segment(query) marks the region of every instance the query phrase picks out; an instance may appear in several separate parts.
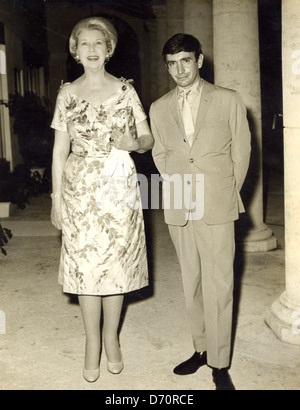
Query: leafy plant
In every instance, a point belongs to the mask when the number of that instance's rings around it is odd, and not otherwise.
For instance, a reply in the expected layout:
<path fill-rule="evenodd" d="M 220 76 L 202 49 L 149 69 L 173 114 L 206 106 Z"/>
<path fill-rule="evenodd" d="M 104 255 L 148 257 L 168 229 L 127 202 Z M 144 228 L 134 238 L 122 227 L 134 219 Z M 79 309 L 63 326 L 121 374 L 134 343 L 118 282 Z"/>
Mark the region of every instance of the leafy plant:
<path fill-rule="evenodd" d="M 40 195 L 38 194 L 49 192 L 51 183 L 49 168 L 46 170 L 43 179 L 37 171 L 33 175 L 29 166 L 25 164 L 18 164 L 11 173 L 10 169 L 10 165 L 8 161 L 4 159 L 0 159 L 0 202 L 10 202 L 17 205 L 19 208 L 24 209 L 29 202 L 29 197 Z"/>
<path fill-rule="evenodd" d="M 8 242 L 8 240 L 12 238 L 13 235 L 9 229 L 5 228 L 2 227 L 1 222 L 0 224 L 0 246 L 2 254 L 7 255 L 7 253 L 4 247 Z"/>
<path fill-rule="evenodd" d="M 35 166 L 45 166 L 50 165 L 54 138 L 54 134 L 50 126 L 52 116 L 47 108 L 47 100 L 32 92 L 26 92 L 23 97 L 21 94 L 10 95 L 9 108 L 10 115 L 14 118 L 14 131 L 18 136 L 20 151 L 26 165 Z"/>

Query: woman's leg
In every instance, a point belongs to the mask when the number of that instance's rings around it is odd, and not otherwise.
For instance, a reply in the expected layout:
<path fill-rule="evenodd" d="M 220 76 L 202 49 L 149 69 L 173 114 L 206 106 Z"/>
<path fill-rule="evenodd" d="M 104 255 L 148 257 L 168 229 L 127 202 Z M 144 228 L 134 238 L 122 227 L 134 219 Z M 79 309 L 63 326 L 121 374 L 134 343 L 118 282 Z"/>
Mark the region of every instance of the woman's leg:
<path fill-rule="evenodd" d="M 85 365 L 85 370 L 93 370 L 98 368 L 100 359 L 101 342 L 100 335 L 101 302 L 101 297 L 95 296 L 79 295 L 79 302 L 82 314 L 85 329 L 86 337 Z"/>
<path fill-rule="evenodd" d="M 123 303 L 124 297 L 123 295 L 117 295 L 113 296 L 103 297 L 103 313 L 104 317 L 103 328 L 103 337 L 106 354 L 108 361 L 112 363 L 120 363 L 122 360 L 122 355 L 120 349 L 118 337 L 118 330 Z"/>

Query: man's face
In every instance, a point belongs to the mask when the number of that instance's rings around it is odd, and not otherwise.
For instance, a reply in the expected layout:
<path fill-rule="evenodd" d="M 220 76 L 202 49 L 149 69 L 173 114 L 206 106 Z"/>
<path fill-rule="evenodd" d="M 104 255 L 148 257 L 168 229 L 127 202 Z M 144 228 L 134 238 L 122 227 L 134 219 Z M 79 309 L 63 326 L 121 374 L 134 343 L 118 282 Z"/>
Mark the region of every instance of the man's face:
<path fill-rule="evenodd" d="M 198 80 L 200 76 L 199 71 L 203 64 L 203 55 L 201 54 L 198 61 L 196 61 L 194 52 L 183 52 L 185 51 L 175 54 L 166 54 L 166 62 L 169 73 L 178 86 L 185 88 L 188 88 Z"/>

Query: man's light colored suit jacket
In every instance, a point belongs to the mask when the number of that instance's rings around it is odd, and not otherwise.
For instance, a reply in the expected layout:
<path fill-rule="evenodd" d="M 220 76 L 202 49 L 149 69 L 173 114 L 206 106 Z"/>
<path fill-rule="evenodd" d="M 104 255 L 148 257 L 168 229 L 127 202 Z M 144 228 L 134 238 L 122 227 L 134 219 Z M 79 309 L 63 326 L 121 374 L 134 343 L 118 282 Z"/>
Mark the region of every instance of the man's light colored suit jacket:
<path fill-rule="evenodd" d="M 246 109 L 238 92 L 217 86 L 204 81 L 203 89 L 195 129 L 194 140 L 191 147 L 185 140 L 184 128 L 179 107 L 176 88 L 153 103 L 150 109 L 151 126 L 155 142 L 152 152 L 155 164 L 160 173 L 170 175 L 179 174 L 183 182 L 193 185 L 193 199 L 195 199 L 195 179 L 197 174 L 204 174 L 204 190 L 201 200 L 204 194 L 204 209 L 203 220 L 208 224 L 221 224 L 234 221 L 239 218 L 239 213 L 245 211 L 240 195 L 240 191 L 246 176 L 249 164 L 251 138 L 246 113 Z M 164 209 L 166 224 L 184 226 L 187 222 L 188 209 L 184 206 L 178 208 L 173 202 L 174 196 L 174 184 L 166 184 L 164 189 L 170 190 L 171 205 Z M 185 175 L 191 175 L 193 179 L 186 178 L 184 181 Z"/>

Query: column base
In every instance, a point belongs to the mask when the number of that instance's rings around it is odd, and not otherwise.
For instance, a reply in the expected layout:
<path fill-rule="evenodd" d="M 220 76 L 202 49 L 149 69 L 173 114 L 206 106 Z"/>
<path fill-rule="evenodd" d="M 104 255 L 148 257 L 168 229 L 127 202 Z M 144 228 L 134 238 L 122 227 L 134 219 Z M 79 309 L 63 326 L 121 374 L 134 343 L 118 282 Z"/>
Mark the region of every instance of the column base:
<path fill-rule="evenodd" d="M 277 244 L 278 242 L 271 229 L 264 223 L 260 226 L 255 228 L 251 228 L 247 234 L 243 239 L 241 244 L 246 252 L 265 252 L 277 249 Z"/>
<path fill-rule="evenodd" d="M 297 306 L 289 301 L 285 291 L 267 310 L 265 316 L 265 321 L 268 326 L 274 333 L 280 341 L 291 344 L 300 346 L 300 305 Z"/>

